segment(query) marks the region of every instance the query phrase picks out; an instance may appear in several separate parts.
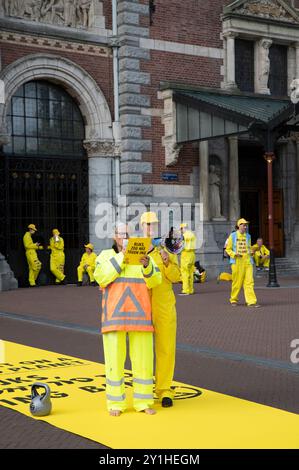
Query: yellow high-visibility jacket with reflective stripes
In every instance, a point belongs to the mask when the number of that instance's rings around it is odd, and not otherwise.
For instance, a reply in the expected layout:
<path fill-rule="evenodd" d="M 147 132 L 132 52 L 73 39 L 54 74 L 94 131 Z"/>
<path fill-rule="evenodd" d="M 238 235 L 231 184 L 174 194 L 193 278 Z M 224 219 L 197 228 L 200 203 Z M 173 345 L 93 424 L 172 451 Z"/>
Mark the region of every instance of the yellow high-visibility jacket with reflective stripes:
<path fill-rule="evenodd" d="M 162 282 L 162 276 L 160 270 L 151 258 L 148 267 L 144 269 L 142 265 L 126 265 L 124 262 L 124 255 L 122 252 L 118 253 L 113 249 L 103 250 L 97 258 L 94 276 L 96 280 L 102 289 L 103 296 L 102 301 L 102 333 L 113 331 L 154 331 L 152 320 L 150 289 L 158 285 Z"/>

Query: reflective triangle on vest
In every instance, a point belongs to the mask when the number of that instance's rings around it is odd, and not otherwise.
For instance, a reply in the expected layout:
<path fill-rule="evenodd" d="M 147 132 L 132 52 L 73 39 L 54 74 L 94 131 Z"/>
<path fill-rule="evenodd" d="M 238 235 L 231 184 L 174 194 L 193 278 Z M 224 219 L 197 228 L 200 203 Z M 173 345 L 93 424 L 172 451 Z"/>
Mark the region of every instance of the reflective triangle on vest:
<path fill-rule="evenodd" d="M 119 317 L 141 317 L 146 318 L 145 313 L 137 298 L 135 296 L 129 286 L 127 286 L 124 292 L 118 302 L 113 313 L 112 318 Z"/>

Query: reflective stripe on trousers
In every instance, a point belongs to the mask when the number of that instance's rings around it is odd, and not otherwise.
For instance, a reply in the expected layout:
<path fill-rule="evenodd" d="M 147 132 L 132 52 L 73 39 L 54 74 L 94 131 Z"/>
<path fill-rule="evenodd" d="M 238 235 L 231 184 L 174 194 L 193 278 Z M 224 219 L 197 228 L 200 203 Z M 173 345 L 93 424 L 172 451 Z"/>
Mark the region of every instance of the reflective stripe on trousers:
<path fill-rule="evenodd" d="M 127 407 L 125 391 L 124 372 L 124 366 L 126 358 L 126 335 L 128 334 L 129 338 L 130 360 L 131 358 L 133 381 L 133 405 L 136 411 L 141 411 L 152 406 L 154 402 L 153 397 L 153 332 L 134 331 L 130 332 L 120 331 L 114 331 L 103 334 L 103 340 L 105 360 L 106 380 L 106 390 L 107 406 L 108 410 L 117 410 L 124 411 Z"/>

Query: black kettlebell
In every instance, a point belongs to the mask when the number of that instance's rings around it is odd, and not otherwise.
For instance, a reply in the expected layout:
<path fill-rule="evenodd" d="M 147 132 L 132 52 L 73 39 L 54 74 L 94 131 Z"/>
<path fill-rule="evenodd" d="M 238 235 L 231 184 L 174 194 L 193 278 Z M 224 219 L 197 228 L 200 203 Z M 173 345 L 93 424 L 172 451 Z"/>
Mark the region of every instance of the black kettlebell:
<path fill-rule="evenodd" d="M 52 405 L 50 398 L 50 388 L 46 383 L 37 382 L 32 385 L 31 392 L 31 396 L 30 411 L 32 415 L 37 417 L 49 415 L 51 413 Z M 37 390 L 37 388 L 43 388 L 44 392 L 40 395 Z"/>

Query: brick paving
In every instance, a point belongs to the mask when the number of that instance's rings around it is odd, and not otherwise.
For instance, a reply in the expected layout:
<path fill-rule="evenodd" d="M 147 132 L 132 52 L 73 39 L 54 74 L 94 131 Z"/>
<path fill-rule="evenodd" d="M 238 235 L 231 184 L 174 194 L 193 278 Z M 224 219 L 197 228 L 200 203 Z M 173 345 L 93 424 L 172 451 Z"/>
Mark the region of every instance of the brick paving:
<path fill-rule="evenodd" d="M 261 309 L 249 309 L 242 304 L 233 310 L 228 303 L 230 283 L 217 283 L 212 281 L 196 286 L 196 295 L 188 297 L 177 296 L 178 326 L 178 347 L 175 379 L 190 384 L 297 413 L 299 409 L 297 397 L 299 392 L 299 367 L 290 370 L 290 342 L 299 336 L 299 279 L 278 279 L 282 289 L 265 288 L 265 278 L 256 279 L 258 301 L 263 305 Z M 0 311 L 53 321 L 52 325 L 33 323 L 12 318 L 0 316 L 1 338 L 90 360 L 103 362 L 103 352 L 100 336 L 96 333 L 100 326 L 99 315 L 99 293 L 97 288 L 68 286 L 33 288 L 0 293 Z M 0 407 L 1 428 L 6 430 L 0 434 L 0 448 L 103 448 L 102 445 L 26 417 L 16 412 Z M 90 332 L 72 328 L 64 329 L 57 327 L 61 322 L 90 328 Z M 180 291 L 180 286 L 175 286 L 176 293 Z"/>

